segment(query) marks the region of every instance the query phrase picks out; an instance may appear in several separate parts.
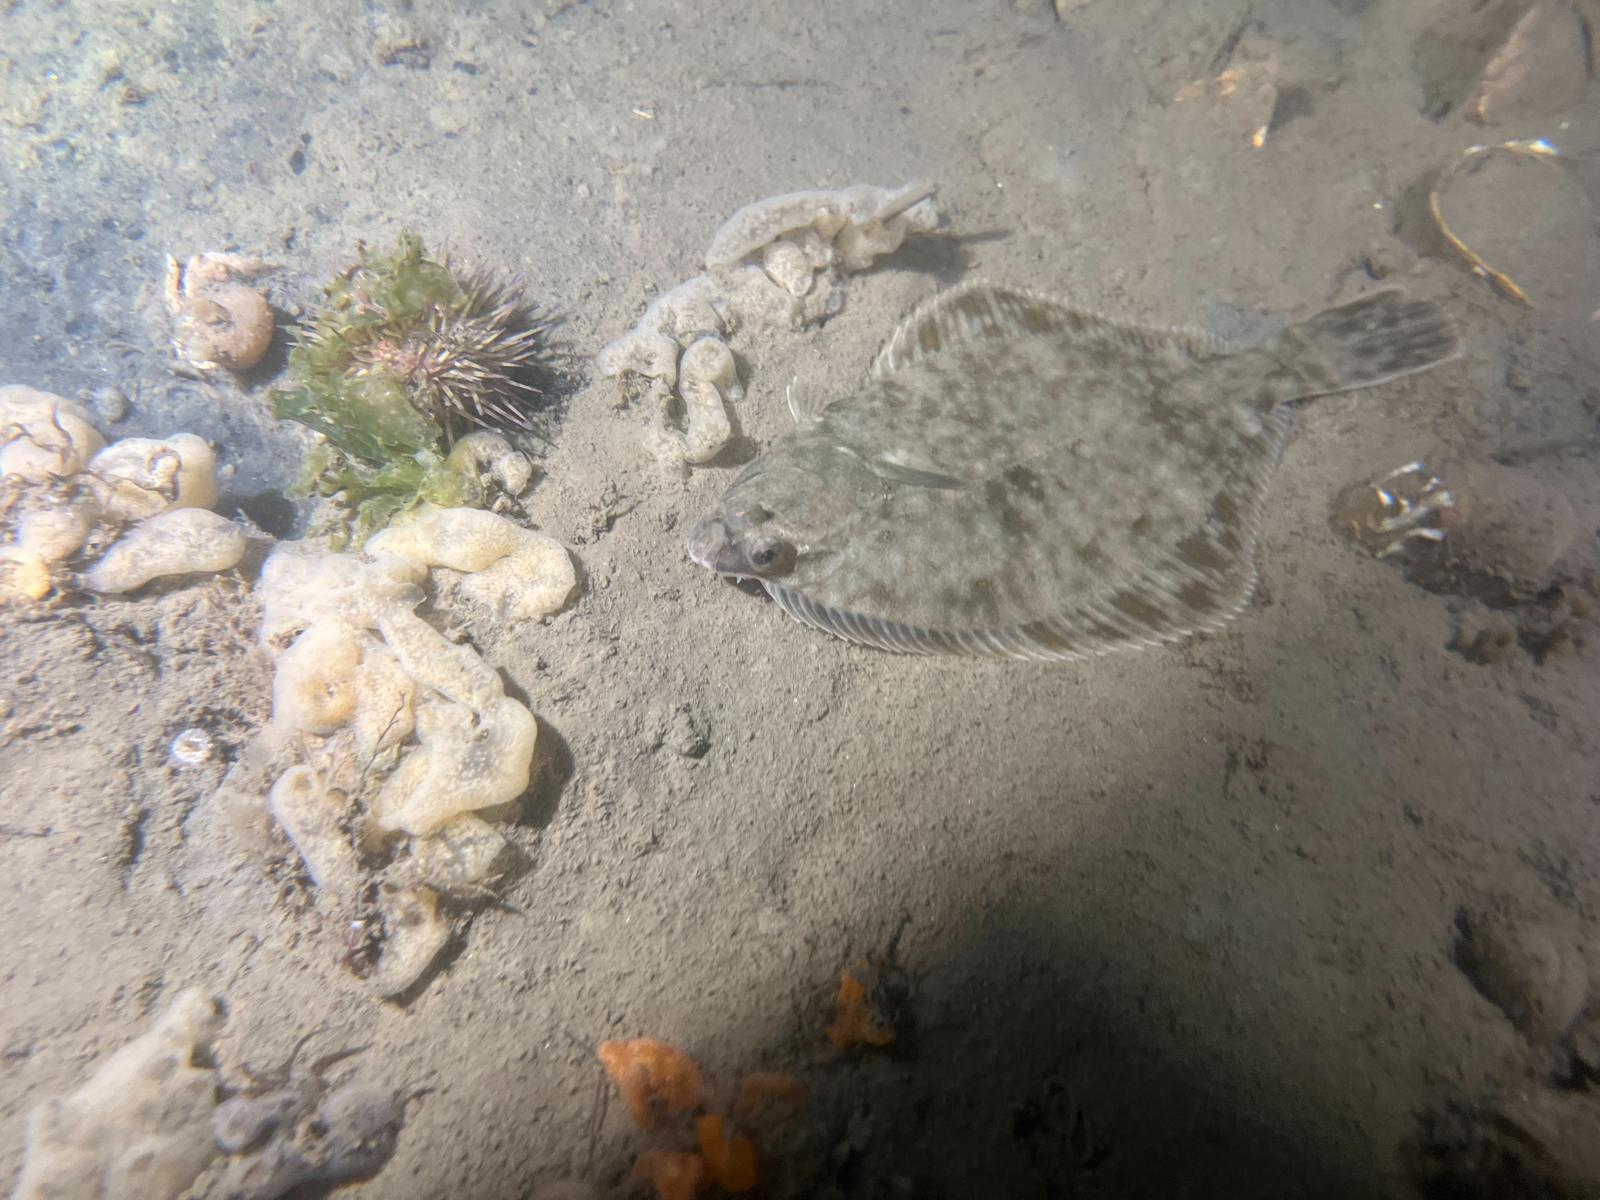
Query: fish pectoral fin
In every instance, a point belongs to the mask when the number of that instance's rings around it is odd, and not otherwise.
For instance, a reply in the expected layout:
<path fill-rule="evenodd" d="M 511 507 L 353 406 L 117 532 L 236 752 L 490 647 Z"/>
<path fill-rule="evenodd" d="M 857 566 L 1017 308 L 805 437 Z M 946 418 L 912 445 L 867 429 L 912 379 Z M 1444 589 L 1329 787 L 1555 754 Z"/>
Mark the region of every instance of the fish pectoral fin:
<path fill-rule="evenodd" d="M 868 467 L 876 476 L 889 482 L 926 489 L 945 490 L 963 489 L 969 486 L 969 481 L 934 470 L 920 468 L 878 456 L 865 460 Z"/>
<path fill-rule="evenodd" d="M 813 383 L 795 378 L 786 389 L 786 400 L 792 418 L 797 426 L 804 427 L 813 424 L 833 399 L 826 391 Z"/>

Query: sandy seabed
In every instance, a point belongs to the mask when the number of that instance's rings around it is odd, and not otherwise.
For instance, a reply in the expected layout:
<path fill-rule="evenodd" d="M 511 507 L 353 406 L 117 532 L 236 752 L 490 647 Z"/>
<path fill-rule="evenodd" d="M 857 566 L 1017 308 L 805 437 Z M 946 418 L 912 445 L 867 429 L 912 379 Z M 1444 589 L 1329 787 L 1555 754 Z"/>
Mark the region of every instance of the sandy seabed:
<path fill-rule="evenodd" d="M 160 288 L 166 256 L 233 247 L 281 264 L 270 294 L 285 313 L 308 307 L 360 240 L 387 246 L 400 230 L 525 278 L 581 363 L 632 325 L 648 298 L 693 274 L 716 226 L 743 203 L 799 188 L 936 179 L 946 224 L 848 281 L 843 312 L 807 331 L 742 328 L 731 340 L 747 390 L 726 456 L 681 478 L 640 449 L 645 416 L 610 380 L 582 372 L 541 464 L 526 516 L 580 559 L 582 592 L 548 624 L 504 625 L 467 606 L 430 617 L 472 643 L 541 721 L 536 777 L 512 835 L 524 861 L 406 1004 L 385 1003 L 339 964 L 343 931 L 314 907 L 286 843 L 243 854 L 219 833 L 208 800 L 271 708 L 250 572 L 0 615 L 0 1180 L 21 1167 L 26 1111 L 70 1089 L 191 986 L 227 998 L 222 1062 L 276 1064 L 310 1031 L 360 1076 L 419 1090 L 392 1161 L 349 1196 L 516 1198 L 569 1176 L 622 1196 L 641 1135 L 609 1094 L 593 1050 L 602 1039 L 650 1034 L 685 1048 L 719 1081 L 760 1069 L 796 1072 L 814 1093 L 788 1161 L 766 1163 L 769 1194 L 858 1197 L 1346 1197 L 1596 1195 L 1600 870 L 1593 587 L 1600 500 L 1596 100 L 1537 57 L 1517 104 L 1474 118 L 1471 89 L 1526 4 L 1399 0 L 830 3 L 199 3 L 13 3 L 0 14 L 0 378 L 65 394 L 117 387 L 132 403 L 108 435 L 201 433 L 233 472 L 221 507 L 287 538 L 305 517 L 286 495 L 307 442 L 266 405 L 283 349 L 242 379 L 174 373 Z M 847 389 L 910 305 L 975 276 L 1058 293 L 1110 316 L 1245 337 L 1386 283 L 1441 302 L 1457 316 L 1467 349 L 1441 370 L 1307 406 L 1271 494 L 1256 601 L 1225 633 L 1057 667 L 902 659 L 825 638 L 686 560 L 683 535 L 743 461 L 787 426 L 786 384 Z M 1329 520 L 1342 489 L 1410 461 L 1496 465 L 1566 507 L 1564 538 L 1518 554 L 1515 593 L 1365 554 Z M 1471 145 L 1539 137 L 1560 145 L 1562 192 L 1505 165 L 1458 175 L 1460 231 L 1536 300 L 1520 306 L 1468 271 L 1427 222 L 1429 185 Z M 887 1051 L 840 1056 L 822 1037 L 840 975 L 893 945 L 909 988 L 905 1026 Z M 211 759 L 184 766 L 168 747 L 193 726 L 214 739 Z"/>

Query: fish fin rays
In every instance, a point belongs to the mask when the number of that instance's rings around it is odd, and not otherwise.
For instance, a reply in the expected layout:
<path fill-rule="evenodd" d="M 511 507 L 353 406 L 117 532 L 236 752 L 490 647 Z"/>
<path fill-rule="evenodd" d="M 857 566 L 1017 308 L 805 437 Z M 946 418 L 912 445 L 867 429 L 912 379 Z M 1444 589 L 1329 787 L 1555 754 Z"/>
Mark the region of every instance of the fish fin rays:
<path fill-rule="evenodd" d="M 1042 293 L 994 285 L 978 279 L 958 285 L 924 301 L 905 317 L 884 345 L 869 371 L 869 379 L 883 378 L 912 363 L 961 344 L 1003 338 L 1058 337 L 1115 338 L 1145 348 L 1176 345 L 1193 358 L 1227 352 L 1228 345 L 1207 333 L 1190 329 L 1150 329 L 1121 324 Z"/>
<path fill-rule="evenodd" d="M 956 490 L 970 486 L 968 481 L 936 470 L 924 469 L 879 456 L 864 460 L 872 473 L 887 482 L 933 490 Z"/>
<path fill-rule="evenodd" d="M 786 390 L 786 401 L 791 416 L 796 426 L 805 427 L 812 425 L 820 418 L 823 411 L 833 399 L 825 390 L 810 382 L 797 377 L 791 381 Z"/>

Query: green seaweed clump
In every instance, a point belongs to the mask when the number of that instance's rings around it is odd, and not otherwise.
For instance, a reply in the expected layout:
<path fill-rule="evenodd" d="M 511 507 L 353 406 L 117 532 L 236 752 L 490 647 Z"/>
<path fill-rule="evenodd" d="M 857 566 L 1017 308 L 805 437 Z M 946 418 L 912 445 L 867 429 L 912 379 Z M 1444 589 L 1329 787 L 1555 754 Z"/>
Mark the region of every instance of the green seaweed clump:
<path fill-rule="evenodd" d="M 470 460 L 461 463 L 457 455 L 441 456 L 431 449 L 395 458 L 378 468 L 350 459 L 330 443 L 323 443 L 309 452 L 298 483 L 303 493 L 343 498 L 348 511 L 338 523 L 324 530 L 334 551 L 364 544 L 371 535 L 386 526 L 398 514 L 424 501 L 443 507 L 483 507 L 488 499 Z"/>
<path fill-rule="evenodd" d="M 290 386 L 270 393 L 276 416 L 309 426 L 328 439 L 309 456 L 299 483 L 305 494 L 340 495 L 352 511 L 347 535 L 359 543 L 399 512 L 423 500 L 443 505 L 482 505 L 486 500 L 469 463 L 452 465 L 446 454 L 466 427 L 530 431 L 553 374 L 546 336 L 553 322 L 517 298 L 518 283 L 430 259 L 419 236 L 402 232 L 392 253 L 376 254 L 359 245 L 357 261 L 325 288 L 326 302 L 298 337 L 289 357 Z"/>

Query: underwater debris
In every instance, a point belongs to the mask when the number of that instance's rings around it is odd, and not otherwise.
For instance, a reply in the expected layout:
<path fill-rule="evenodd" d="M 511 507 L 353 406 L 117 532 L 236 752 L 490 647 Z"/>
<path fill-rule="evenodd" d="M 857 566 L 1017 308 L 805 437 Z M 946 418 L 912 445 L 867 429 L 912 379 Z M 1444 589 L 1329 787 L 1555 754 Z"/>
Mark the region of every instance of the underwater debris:
<path fill-rule="evenodd" d="M 741 324 L 751 322 L 797 329 L 837 313 L 843 305 L 843 277 L 896 250 L 909 234 L 933 231 L 941 219 L 932 199 L 936 185 L 919 181 L 897 189 L 864 185 L 773 196 L 738 209 L 715 233 L 705 256 L 706 274 L 695 276 L 655 298 L 631 332 L 607 344 L 595 358 L 600 373 L 639 385 L 654 400 L 652 422 L 645 435 L 646 446 L 663 462 L 678 466 L 702 464 L 716 458 L 732 431 L 724 402 L 738 399 L 743 391 L 725 337 Z"/>
<path fill-rule="evenodd" d="M 1514 140 L 1492 145 L 1473 145 L 1439 173 L 1428 192 L 1427 200 L 1429 213 L 1440 234 L 1451 248 L 1464 259 L 1472 273 L 1487 280 L 1499 294 L 1525 307 L 1533 307 L 1533 302 L 1528 295 L 1509 275 L 1493 267 L 1454 231 L 1444 216 L 1441 197 L 1452 181 L 1490 156 L 1505 154 L 1553 164 L 1559 153 L 1555 146 L 1542 138 L 1529 140 Z"/>
<path fill-rule="evenodd" d="M 1351 485 L 1334 502 L 1334 523 L 1337 529 L 1375 557 L 1384 558 L 1403 552 L 1412 540 L 1442 542 L 1456 502 L 1452 492 L 1419 461 L 1412 461 L 1388 472 L 1373 481 Z"/>
<path fill-rule="evenodd" d="M 1279 70 L 1275 54 L 1265 47 L 1251 44 L 1238 46 L 1235 52 L 1243 61 L 1226 67 L 1216 77 L 1190 81 L 1173 95 L 1174 104 L 1195 104 L 1199 102 L 1214 105 L 1227 102 L 1230 116 L 1237 117 L 1247 130 L 1246 139 L 1251 147 L 1258 150 L 1264 147 L 1273 129 L 1274 118 L 1279 108 Z"/>
<path fill-rule="evenodd" d="M 699 1104 L 702 1091 L 702 1076 L 695 1062 L 671 1044 L 652 1038 L 639 1038 L 626 1041 L 610 1040 L 600 1044 L 595 1053 L 620 1092 L 635 1124 L 644 1129 L 654 1128 L 663 1117 L 685 1113 Z"/>
<path fill-rule="evenodd" d="M 1590 76 L 1587 21 L 1571 0 L 1536 0 L 1521 16 L 1487 66 L 1465 107 L 1480 122 L 1547 117 L 1576 106 L 1584 97 Z"/>
<path fill-rule="evenodd" d="M 25 1161 L 13 1195 L 14 1200 L 46 1200 L 68 1196 L 83 1200 L 120 1200 L 127 1197 L 182 1196 L 217 1153 L 210 1126 L 218 1075 L 207 1061 L 212 1039 L 220 1030 L 224 1019 L 219 1003 L 197 990 L 183 991 L 149 1031 L 117 1050 L 74 1092 L 35 1107 L 27 1117 Z"/>
<path fill-rule="evenodd" d="M 168 255 L 165 297 L 174 325 L 173 346 L 180 361 L 201 372 L 222 368 L 241 372 L 256 365 L 268 350 L 275 328 L 275 318 L 264 294 L 244 281 L 276 268 L 260 259 L 232 253 L 202 252 L 182 263 Z"/>
<path fill-rule="evenodd" d="M 19 385 L 0 389 L 0 603 L 40 602 L 79 583 L 99 593 L 130 592 L 157 578 L 223 571 L 237 564 L 248 545 L 244 529 L 208 509 L 216 500 L 215 457 L 210 445 L 194 434 L 180 433 L 164 439 L 128 438 L 107 446 L 81 409 L 63 398 Z M 72 565 L 91 563 L 75 581 Z"/>
<path fill-rule="evenodd" d="M 173 740 L 168 749 L 168 757 L 181 767 L 194 767 L 202 765 L 210 760 L 215 750 L 215 741 L 207 730 L 197 727 L 183 729 Z"/>

